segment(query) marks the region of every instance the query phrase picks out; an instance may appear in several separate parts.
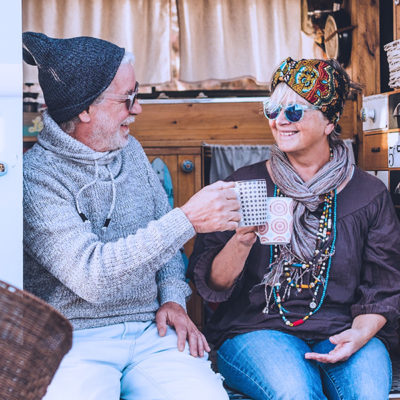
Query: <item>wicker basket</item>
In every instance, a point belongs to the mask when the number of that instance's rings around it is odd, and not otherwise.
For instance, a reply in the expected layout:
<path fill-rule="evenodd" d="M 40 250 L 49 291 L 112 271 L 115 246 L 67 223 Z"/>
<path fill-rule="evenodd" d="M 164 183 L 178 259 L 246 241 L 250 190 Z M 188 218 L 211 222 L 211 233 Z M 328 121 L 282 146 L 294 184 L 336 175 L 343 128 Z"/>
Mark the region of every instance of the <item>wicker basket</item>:
<path fill-rule="evenodd" d="M 400 40 L 396 40 L 385 45 L 384 48 L 387 54 L 387 58 L 389 66 L 389 87 L 394 88 L 400 88 Z"/>
<path fill-rule="evenodd" d="M 55 373 L 63 357 L 70 350 L 72 343 L 72 327 L 68 320 L 45 302 L 27 292 L 0 281 L 0 400 L 39 400 L 45 395 L 47 388 Z"/>

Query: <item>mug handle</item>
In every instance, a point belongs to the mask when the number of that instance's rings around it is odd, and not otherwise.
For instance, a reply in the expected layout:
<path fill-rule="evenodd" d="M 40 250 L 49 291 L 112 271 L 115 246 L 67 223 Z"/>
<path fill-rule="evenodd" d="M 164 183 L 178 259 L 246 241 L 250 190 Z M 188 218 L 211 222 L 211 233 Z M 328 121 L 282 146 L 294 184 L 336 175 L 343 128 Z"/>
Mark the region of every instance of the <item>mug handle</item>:
<path fill-rule="evenodd" d="M 268 245 L 268 243 L 264 242 L 264 244 L 262 239 L 263 237 L 263 233 L 262 235 L 259 231 L 260 227 L 264 226 L 262 225 L 260 226 L 258 226 L 256 231 L 254 231 L 259 240 L 261 245 Z"/>

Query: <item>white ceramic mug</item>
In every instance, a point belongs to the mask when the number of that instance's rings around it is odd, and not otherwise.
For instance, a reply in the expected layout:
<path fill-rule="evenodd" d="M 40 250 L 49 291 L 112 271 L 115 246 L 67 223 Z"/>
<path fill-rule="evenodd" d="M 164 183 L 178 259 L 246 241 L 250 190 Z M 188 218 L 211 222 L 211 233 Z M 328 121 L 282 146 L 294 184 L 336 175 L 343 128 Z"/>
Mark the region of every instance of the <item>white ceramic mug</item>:
<path fill-rule="evenodd" d="M 267 218 L 266 223 L 259 226 L 256 233 L 260 240 L 260 243 L 265 245 L 276 244 L 286 244 L 290 243 L 293 227 L 293 199 L 286 197 L 267 197 Z"/>
<path fill-rule="evenodd" d="M 267 220 L 267 188 L 265 179 L 255 179 L 253 180 L 244 180 L 235 182 L 235 190 L 241 206 L 240 211 L 242 217 L 239 226 L 255 226 L 264 225 Z"/>

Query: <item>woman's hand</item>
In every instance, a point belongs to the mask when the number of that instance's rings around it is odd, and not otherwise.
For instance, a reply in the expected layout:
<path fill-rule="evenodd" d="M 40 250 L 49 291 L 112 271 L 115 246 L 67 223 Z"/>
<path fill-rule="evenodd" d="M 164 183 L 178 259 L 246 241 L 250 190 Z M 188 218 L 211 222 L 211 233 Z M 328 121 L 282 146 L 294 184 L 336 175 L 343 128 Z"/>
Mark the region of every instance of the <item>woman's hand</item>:
<path fill-rule="evenodd" d="M 236 229 L 236 234 L 235 232 L 236 240 L 237 242 L 244 245 L 251 248 L 257 239 L 256 233 L 255 232 L 257 231 L 257 227 L 253 226 L 251 227 L 240 227 Z"/>
<path fill-rule="evenodd" d="M 336 345 L 334 349 L 327 354 L 323 354 L 310 352 L 305 354 L 305 358 L 308 359 L 313 360 L 324 363 L 334 363 L 346 360 L 368 342 L 360 330 L 355 329 L 351 328 L 329 338 L 330 342 Z"/>
<path fill-rule="evenodd" d="M 215 258 L 213 261 L 208 284 L 214 289 L 219 291 L 226 290 L 232 287 L 236 279 L 242 271 L 251 249 L 257 238 L 255 232 L 258 228 L 253 226 L 254 227 L 243 227 L 237 228 L 235 233 L 225 246 Z"/>
<path fill-rule="evenodd" d="M 356 317 L 353 321 L 352 328 L 351 328 L 329 338 L 330 342 L 337 346 L 327 354 L 323 354 L 311 352 L 305 354 L 305 358 L 308 359 L 324 363 L 335 363 L 346 360 L 353 354 L 366 344 L 386 323 L 386 318 L 377 314 L 364 314 Z"/>

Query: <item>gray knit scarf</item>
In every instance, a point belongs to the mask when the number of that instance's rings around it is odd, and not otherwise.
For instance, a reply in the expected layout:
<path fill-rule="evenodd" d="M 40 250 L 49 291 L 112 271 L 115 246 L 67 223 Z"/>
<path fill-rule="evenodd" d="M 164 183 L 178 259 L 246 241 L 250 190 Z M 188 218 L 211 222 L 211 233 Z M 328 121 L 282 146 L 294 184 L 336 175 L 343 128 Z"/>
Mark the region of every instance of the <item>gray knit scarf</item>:
<path fill-rule="evenodd" d="M 348 149 L 342 140 L 336 140 L 331 146 L 333 153 L 332 158 L 316 174 L 313 178 L 306 182 L 297 173 L 289 161 L 285 153 L 280 150 L 277 145 L 273 145 L 271 151 L 270 165 L 276 185 L 286 197 L 294 198 L 293 221 L 293 232 L 290 245 L 281 246 L 280 256 L 273 263 L 270 270 L 264 277 L 262 283 L 271 287 L 278 283 L 283 274 L 283 265 L 284 261 L 292 262 L 295 258 L 306 261 L 311 261 L 314 255 L 319 219 L 311 213 L 316 211 L 321 201 L 320 197 L 337 188 L 350 176 L 352 165 L 349 159 Z"/>

